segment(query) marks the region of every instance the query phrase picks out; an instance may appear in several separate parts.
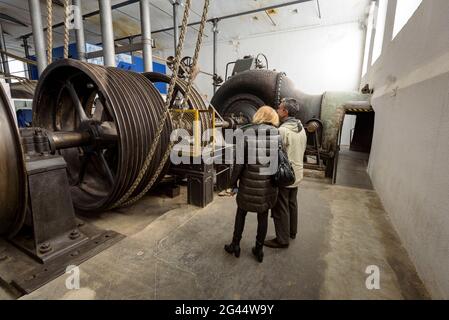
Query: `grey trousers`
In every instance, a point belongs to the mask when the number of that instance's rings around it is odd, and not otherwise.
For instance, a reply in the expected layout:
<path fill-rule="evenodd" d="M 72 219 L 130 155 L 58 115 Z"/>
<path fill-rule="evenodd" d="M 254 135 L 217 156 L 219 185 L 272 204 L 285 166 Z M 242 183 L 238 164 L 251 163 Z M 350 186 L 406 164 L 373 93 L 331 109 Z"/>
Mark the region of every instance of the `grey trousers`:
<path fill-rule="evenodd" d="M 277 202 L 275 206 L 272 210 L 272 215 L 274 222 L 276 237 L 279 243 L 285 245 L 289 244 L 290 235 L 296 235 L 298 226 L 298 207 L 297 200 L 298 188 L 279 188 L 278 197 Z"/>

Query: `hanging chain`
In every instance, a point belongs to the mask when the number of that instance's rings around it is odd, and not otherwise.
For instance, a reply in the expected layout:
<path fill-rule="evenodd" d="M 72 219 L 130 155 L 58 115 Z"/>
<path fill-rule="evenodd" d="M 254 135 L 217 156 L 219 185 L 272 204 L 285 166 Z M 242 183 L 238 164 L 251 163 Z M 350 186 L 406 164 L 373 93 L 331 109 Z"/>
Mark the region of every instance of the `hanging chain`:
<path fill-rule="evenodd" d="M 64 0 L 64 59 L 67 59 L 69 55 L 69 40 L 70 42 L 69 35 L 69 22 L 70 24 L 69 17 L 70 19 L 69 4 L 70 6 L 69 0 Z"/>
<path fill-rule="evenodd" d="M 52 62 L 52 58 L 53 38 L 52 25 L 53 5 L 52 0 L 47 0 L 47 64 L 51 64 Z"/>
<path fill-rule="evenodd" d="M 164 168 L 172 150 L 174 144 L 171 140 L 165 152 L 157 169 L 152 178 L 145 188 L 135 197 L 123 203 L 126 206 L 133 204 L 139 200 L 149 191 L 156 181 Z M 209 4 L 210 0 L 205 0 L 202 17 L 198 33 L 192 65 L 191 71 L 195 70 L 197 65 L 206 23 L 207 19 Z M 180 61 L 182 53 L 181 50 L 177 50 L 175 59 L 173 72 L 176 73 L 176 80 L 172 76 L 170 84 L 171 86 L 173 81 L 172 91 L 169 90 L 166 102 L 166 111 L 168 115 L 175 84 L 177 80 L 179 67 L 180 67 Z M 190 99 L 191 90 L 193 85 L 193 75 L 190 71 L 186 91 L 184 95 L 184 103 L 187 104 Z M 183 120 L 184 112 L 182 112 L 180 117 L 177 122 L 179 127 Z M 187 23 L 184 27 L 184 20 L 183 22 L 181 33 L 186 31 L 183 27 L 187 28 Z M 183 47 L 178 45 L 178 49 L 182 48 Z M 163 121 L 161 129 L 163 128 L 164 123 Z M 182 44 L 183 46 L 184 39 L 182 39 Z M 154 143 L 157 144 L 159 140 Z"/>

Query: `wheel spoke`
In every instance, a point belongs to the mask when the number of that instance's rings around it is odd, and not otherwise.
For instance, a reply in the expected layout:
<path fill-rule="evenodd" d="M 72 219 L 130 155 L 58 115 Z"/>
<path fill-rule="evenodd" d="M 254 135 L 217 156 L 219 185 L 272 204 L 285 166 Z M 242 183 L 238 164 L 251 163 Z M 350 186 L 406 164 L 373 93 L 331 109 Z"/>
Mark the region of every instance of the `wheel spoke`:
<path fill-rule="evenodd" d="M 82 156 L 81 164 L 78 176 L 78 184 L 76 185 L 80 186 L 84 179 L 85 174 L 87 167 L 88 162 L 90 157 L 90 154 L 87 153 Z"/>
<path fill-rule="evenodd" d="M 101 166 L 102 166 L 103 170 L 107 177 L 107 178 L 111 185 L 114 185 L 114 180 L 115 182 L 114 176 L 106 160 L 102 151 L 98 151 L 100 152 L 96 152 L 97 158 L 98 159 Z"/>
<path fill-rule="evenodd" d="M 95 109 L 94 113 L 92 117 L 92 119 L 100 122 L 103 120 L 103 116 L 104 108 L 103 104 L 100 99 L 96 99 L 95 104 Z"/>
<path fill-rule="evenodd" d="M 77 113 L 81 122 L 84 122 L 89 120 L 88 116 L 87 116 L 83 107 L 80 101 L 75 89 L 73 85 L 70 81 L 67 81 L 65 85 L 69 93 L 76 110 Z"/>

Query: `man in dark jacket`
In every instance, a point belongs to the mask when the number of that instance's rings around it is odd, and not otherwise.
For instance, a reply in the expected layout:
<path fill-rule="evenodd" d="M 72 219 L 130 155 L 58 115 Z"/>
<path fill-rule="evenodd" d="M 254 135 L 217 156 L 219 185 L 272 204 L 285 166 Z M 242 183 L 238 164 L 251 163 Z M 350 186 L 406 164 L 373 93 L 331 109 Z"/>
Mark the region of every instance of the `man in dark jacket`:
<path fill-rule="evenodd" d="M 296 180 L 291 186 L 279 188 L 278 200 L 275 206 L 272 210 L 272 216 L 275 224 L 276 238 L 271 240 L 265 241 L 265 245 L 272 248 L 287 248 L 289 244 L 289 238 L 295 239 L 297 233 L 298 217 L 298 206 L 297 201 L 298 191 L 298 187 L 303 177 L 303 159 L 307 143 L 307 137 L 300 120 L 295 118 L 299 110 L 299 103 L 294 99 L 284 99 L 278 109 L 278 114 L 281 121 L 281 125 L 279 131 L 282 138 L 282 142 L 287 154 L 289 160 L 295 173 Z"/>
<path fill-rule="evenodd" d="M 231 186 L 236 187 L 238 181 L 237 203 L 238 207 L 235 219 L 234 233 L 232 243 L 224 247 L 227 252 L 239 257 L 240 253 L 240 243 L 245 223 L 247 212 L 256 212 L 258 217 L 258 224 L 256 240 L 256 246 L 252 249 L 253 253 L 259 262 L 263 262 L 263 245 L 267 233 L 268 221 L 268 211 L 273 208 L 277 200 L 278 188 L 272 185 L 271 180 L 271 176 L 277 169 L 279 133 L 276 127 L 280 121 L 275 110 L 270 107 L 261 107 L 254 117 L 253 124 L 243 128 L 245 140 L 244 141 L 244 151 L 245 155 L 242 159 L 244 163 L 239 163 L 235 164 L 231 180 Z M 269 159 L 263 159 L 268 153 L 269 153 Z M 265 160 L 275 160 L 273 161 L 263 161 Z"/>

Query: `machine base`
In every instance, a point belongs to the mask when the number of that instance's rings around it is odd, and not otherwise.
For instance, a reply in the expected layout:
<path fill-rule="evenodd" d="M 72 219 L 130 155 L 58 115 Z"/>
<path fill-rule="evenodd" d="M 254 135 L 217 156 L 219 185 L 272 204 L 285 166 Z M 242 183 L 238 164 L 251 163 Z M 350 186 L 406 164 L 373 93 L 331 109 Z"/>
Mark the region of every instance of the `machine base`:
<path fill-rule="evenodd" d="M 214 191 L 214 174 L 213 165 L 201 163 L 199 160 L 198 162 L 202 164 L 184 164 L 173 166 L 169 169 L 171 173 L 187 179 L 187 192 L 188 204 L 190 204 L 199 207 L 204 207 L 213 201 Z"/>
<path fill-rule="evenodd" d="M 78 246 L 61 254 L 47 262 L 41 263 L 27 254 L 5 239 L 0 239 L 0 281 L 7 286 L 11 286 L 18 290 L 21 294 L 28 294 L 39 288 L 65 273 L 68 266 L 74 265 L 78 265 L 110 247 L 125 237 L 125 236 L 116 232 L 99 229 L 92 225 L 83 223 L 79 221 L 82 226 L 79 229 L 88 239 Z"/>

